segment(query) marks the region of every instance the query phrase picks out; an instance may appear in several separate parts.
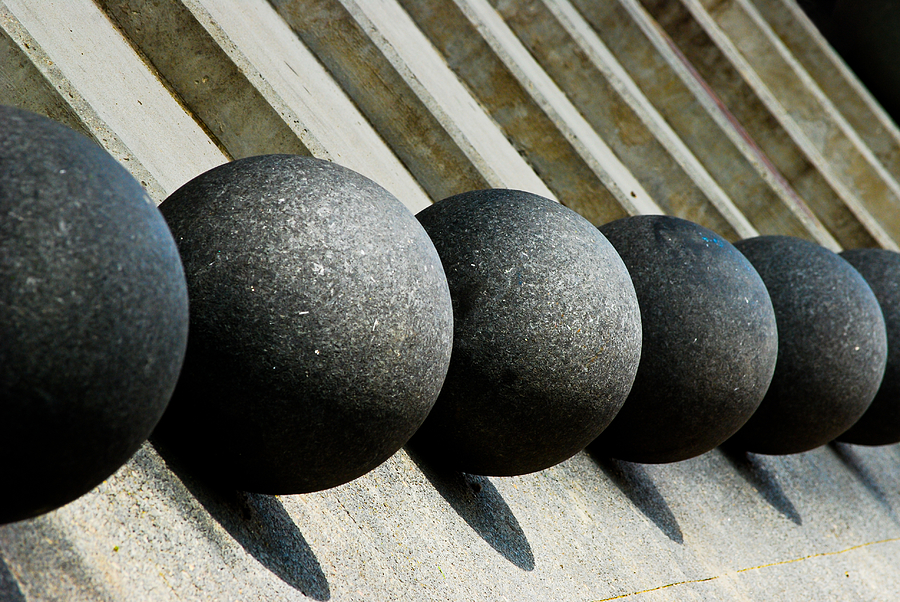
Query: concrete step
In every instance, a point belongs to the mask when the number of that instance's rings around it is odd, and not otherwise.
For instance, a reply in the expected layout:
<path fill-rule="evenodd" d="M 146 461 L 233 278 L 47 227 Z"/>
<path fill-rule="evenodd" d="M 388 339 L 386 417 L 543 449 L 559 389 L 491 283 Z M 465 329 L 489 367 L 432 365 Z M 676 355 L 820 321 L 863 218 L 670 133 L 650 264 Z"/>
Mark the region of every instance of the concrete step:
<path fill-rule="evenodd" d="M 264 0 L 241 2 L 157 2 L 104 0 L 101 4 L 188 107 L 235 158 L 267 153 L 299 153 L 334 160 L 378 181 L 415 211 L 430 204 L 431 198 L 365 118 L 355 104 Z"/>
<path fill-rule="evenodd" d="M 673 174 L 683 174 L 708 201 L 694 200 L 676 208 L 678 216 L 700 221 L 690 213 L 700 213 L 708 203 L 718 207 L 724 216 L 739 212 L 757 232 L 775 233 L 802 236 L 835 248 L 838 244 L 808 210 L 791 213 L 775 194 L 785 186 L 774 189 L 752 172 L 735 177 L 738 170 L 722 156 L 710 153 L 709 138 L 720 132 L 704 132 L 703 143 L 696 146 L 697 155 L 685 143 L 661 111 L 671 113 L 671 102 L 654 94 L 662 107 L 660 112 L 598 35 L 606 30 L 595 30 L 568 0 L 532 2 L 503 3 L 501 14 L 528 46 L 592 125 L 612 146 L 619 157 L 629 157 L 633 173 L 644 173 L 649 181 L 654 183 L 657 196 L 669 196 L 674 204 L 681 199 L 692 199 L 691 195 L 678 191 Z M 768 195 L 780 213 L 754 211 L 761 204 L 754 194 Z M 747 176 L 758 181 L 756 190 L 748 190 Z M 674 166 L 664 170 L 667 161 Z"/>
<path fill-rule="evenodd" d="M 895 249 L 900 232 L 892 222 L 897 221 L 898 185 L 873 158 L 870 151 L 861 148 L 855 135 L 810 86 L 815 84 L 797 68 L 796 62 L 786 59 L 781 46 L 773 43 L 744 4 L 722 3 L 713 15 L 697 0 L 671 1 L 645 0 L 644 6 L 663 28 L 704 79 L 757 141 L 782 172 L 803 172 L 810 163 L 843 202 L 839 204 L 827 195 L 816 197 L 797 187 L 822 220 L 836 228 L 865 229 L 878 243 Z"/>
<path fill-rule="evenodd" d="M 755 7 L 784 45 L 810 76 L 879 160 L 896 180 L 900 176 L 900 130 L 842 59 L 831 47 L 816 27 L 794 0 L 753 0 Z"/>
<path fill-rule="evenodd" d="M 199 173 L 227 161 L 228 157 L 172 95 L 100 9 L 89 0 L 33 2 L 10 0 L 0 4 L 4 34 L 4 47 L 10 59 L 3 61 L 4 75 L 8 83 L 0 88 L 4 101 L 63 117 L 63 121 L 95 139 L 131 170 L 157 202 Z"/>
<path fill-rule="evenodd" d="M 830 248 L 840 247 L 836 239 L 793 187 L 803 182 L 780 171 L 665 34 L 636 0 L 628 0 L 606 3 L 575 0 L 575 5 L 670 126 L 677 132 L 681 139 L 731 195 L 735 202 L 761 233 L 812 236 L 815 241 Z M 818 189 L 830 191 L 823 179 Z M 838 198 L 831 205 L 843 206 Z"/>
<path fill-rule="evenodd" d="M 542 2 L 502 3 L 491 2 L 509 26 L 593 128 L 656 199 L 664 199 L 669 213 L 715 228 L 717 222 L 726 219 L 733 230 L 742 238 L 759 234 L 734 203 L 653 107 L 590 27 L 570 4 Z"/>
<path fill-rule="evenodd" d="M 627 215 L 663 212 L 663 199 L 654 199 L 644 188 L 528 53 L 488 3 L 476 0 L 472 2 L 401 2 L 404 8 L 443 56 L 447 63 L 516 146 L 562 202 L 598 224 Z"/>

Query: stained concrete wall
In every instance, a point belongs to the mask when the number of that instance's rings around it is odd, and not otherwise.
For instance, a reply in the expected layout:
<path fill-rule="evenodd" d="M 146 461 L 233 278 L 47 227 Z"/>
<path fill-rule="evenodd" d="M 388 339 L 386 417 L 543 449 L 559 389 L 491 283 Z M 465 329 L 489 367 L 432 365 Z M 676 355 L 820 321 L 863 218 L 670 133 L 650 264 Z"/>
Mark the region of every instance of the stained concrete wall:
<path fill-rule="evenodd" d="M 0 101 L 44 113 L 94 138 L 140 179 L 157 203 L 191 177 L 233 158 L 268 152 L 295 152 L 338 161 L 380 182 L 415 211 L 446 195 L 486 186 L 521 188 L 561 201 L 598 224 L 623 215 L 664 212 L 698 221 L 734 240 L 759 233 L 797 235 L 834 249 L 861 246 L 898 247 L 897 129 L 790 0 L 608 0 L 272 0 L 0 0 Z M 170 454 L 148 443 L 115 475 L 74 503 L 36 519 L 0 527 L 0 600 L 533 600 L 895 600 L 900 589 L 900 448 L 831 445 L 797 456 L 771 457 L 714 451 L 684 463 L 656 466 L 621 463 L 584 452 L 550 470 L 515 478 L 485 478 L 442 470 L 403 449 L 371 474 L 330 491 L 294 496 L 269 496 L 214 489 L 183 469 Z"/>

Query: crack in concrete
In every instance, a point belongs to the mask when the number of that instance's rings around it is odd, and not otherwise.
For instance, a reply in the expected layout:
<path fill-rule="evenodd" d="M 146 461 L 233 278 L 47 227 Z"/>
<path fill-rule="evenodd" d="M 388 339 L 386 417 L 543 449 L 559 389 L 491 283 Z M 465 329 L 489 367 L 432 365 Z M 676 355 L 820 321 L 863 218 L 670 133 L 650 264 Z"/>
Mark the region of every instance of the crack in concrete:
<path fill-rule="evenodd" d="M 699 579 L 685 580 L 667 584 L 647 589 L 606 598 L 593 600 L 590 602 L 606 602 L 623 599 L 642 594 L 649 593 L 673 587 L 690 584 L 703 583 L 719 579 L 723 577 L 771 567 L 785 565 L 815 558 L 838 555 L 874 545 L 896 542 L 900 541 L 900 537 L 886 539 L 863 543 L 840 550 L 818 553 L 792 559 L 743 568 L 732 572 Z"/>

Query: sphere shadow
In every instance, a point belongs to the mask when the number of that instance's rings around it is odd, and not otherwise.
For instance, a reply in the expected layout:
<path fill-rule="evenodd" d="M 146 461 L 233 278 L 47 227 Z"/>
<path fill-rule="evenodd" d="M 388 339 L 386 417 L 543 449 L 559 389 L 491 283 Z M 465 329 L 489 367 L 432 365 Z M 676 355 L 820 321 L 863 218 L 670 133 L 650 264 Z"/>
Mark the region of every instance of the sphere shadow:
<path fill-rule="evenodd" d="M 535 567 L 533 552 L 524 532 L 504 499 L 487 477 L 463 473 L 430 463 L 408 446 L 406 452 L 426 478 L 464 521 L 488 544 L 513 564 L 522 570 L 531 571 Z"/>
<path fill-rule="evenodd" d="M 283 581 L 309 598 L 320 601 L 330 600 L 331 595 L 328 581 L 313 551 L 292 519 L 276 496 L 239 491 L 204 482 L 196 476 L 164 445 L 153 442 L 154 447 L 172 472 L 179 478 L 186 488 L 206 510 L 245 550 L 265 567 Z"/>
<path fill-rule="evenodd" d="M 4 559 L 0 556 L 0 600 L 7 602 L 27 602 L 26 598 L 21 590 L 17 580 L 10 570 Z"/>
<path fill-rule="evenodd" d="M 81 552 L 58 526 L 51 515 L 46 514 L 34 518 L 4 525 L 0 531 L 0 600 L 15 602 L 27 600 L 88 600 L 98 602 L 113 602 L 114 597 L 107 588 L 102 575 Z M 29 593 L 25 596 L 20 584 L 6 563 L 14 564 L 27 581 L 21 582 Z"/>
<path fill-rule="evenodd" d="M 865 464 L 863 460 L 859 457 L 854 449 L 855 445 L 834 441 L 827 445 L 837 457 L 869 491 L 878 502 L 887 509 L 892 516 L 896 514 L 886 493 L 877 483 L 877 477 Z"/>
<path fill-rule="evenodd" d="M 773 473 L 765 467 L 762 461 L 753 454 L 726 444 L 718 447 L 724 458 L 735 468 L 739 475 L 759 493 L 767 503 L 784 516 L 800 527 L 803 523 L 801 515 L 779 485 Z"/>
<path fill-rule="evenodd" d="M 638 509 L 646 517 L 658 527 L 669 539 L 678 544 L 683 544 L 684 540 L 682 531 L 673 513 L 642 465 L 606 457 L 595 451 L 589 446 L 586 451 L 607 476 L 626 496 Z"/>

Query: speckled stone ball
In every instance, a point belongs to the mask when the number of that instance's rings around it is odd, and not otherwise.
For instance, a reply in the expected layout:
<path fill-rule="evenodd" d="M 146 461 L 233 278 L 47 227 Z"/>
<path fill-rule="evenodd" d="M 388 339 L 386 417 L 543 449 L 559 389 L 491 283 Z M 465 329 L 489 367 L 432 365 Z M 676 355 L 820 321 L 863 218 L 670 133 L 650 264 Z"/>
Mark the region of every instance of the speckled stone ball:
<path fill-rule="evenodd" d="M 187 339 L 188 311 L 186 285 L 174 241 L 155 205 L 132 176 L 105 151 L 84 136 L 46 118 L 18 109 L 0 106 L 0 402 L 0 490 L 0 524 L 30 518 L 70 502 L 99 484 L 127 461 L 149 435 L 166 408 L 181 367 Z"/>
<path fill-rule="evenodd" d="M 775 365 L 778 345 L 774 311 L 763 281 L 746 258 L 718 234 L 692 222 L 670 216 L 636 216 L 607 223 L 600 228 L 620 254 L 633 279 L 641 311 L 643 327 L 643 351 L 634 387 L 619 415 L 591 448 L 613 458 L 642 463 L 664 463 L 684 460 L 711 450 L 734 434 L 756 411 L 769 385 Z"/>
<path fill-rule="evenodd" d="M 886 445 L 900 442 L 900 253 L 881 249 L 855 249 L 842 252 L 840 256 L 854 267 L 864 278 L 877 298 L 885 322 L 888 351 L 885 372 L 880 386 L 871 404 L 862 417 L 848 430 L 838 437 L 838 441 L 866 445 Z"/>
<path fill-rule="evenodd" d="M 811 242 L 784 236 L 765 236 L 740 241 L 735 245 L 754 265 L 766 284 L 773 302 L 778 326 L 779 347 L 778 360 L 772 383 L 758 411 L 728 444 L 757 454 L 789 454 L 807 451 L 831 441 L 850 428 L 867 410 L 878 389 L 884 372 L 887 355 L 885 324 L 875 295 L 858 271 L 836 254 Z"/>
<path fill-rule="evenodd" d="M 160 207 L 174 234 L 185 266 L 191 303 L 190 336 L 185 365 L 170 407 L 154 437 L 204 477 L 242 490 L 275 494 L 302 493 L 330 488 L 363 475 L 393 454 L 410 438 L 431 410 L 447 371 L 452 343 L 452 308 L 444 271 L 433 245 L 411 212 L 382 187 L 354 171 L 323 160 L 289 155 L 268 155 L 239 160 L 205 172 L 172 194 Z"/>
<path fill-rule="evenodd" d="M 545 198 L 521 191 L 496 189 L 467 192 L 439 202 L 416 215 L 434 242 L 446 270 L 455 312 L 454 346 L 447 380 L 432 412 L 412 441 L 415 449 L 437 462 L 467 473 L 501 476 L 520 475 L 553 466 L 580 451 L 604 429 L 620 408 L 632 384 L 640 355 L 640 316 L 631 280 L 615 250 L 596 228 L 572 210 Z"/>

